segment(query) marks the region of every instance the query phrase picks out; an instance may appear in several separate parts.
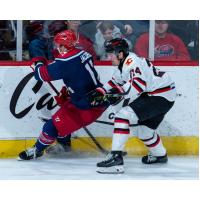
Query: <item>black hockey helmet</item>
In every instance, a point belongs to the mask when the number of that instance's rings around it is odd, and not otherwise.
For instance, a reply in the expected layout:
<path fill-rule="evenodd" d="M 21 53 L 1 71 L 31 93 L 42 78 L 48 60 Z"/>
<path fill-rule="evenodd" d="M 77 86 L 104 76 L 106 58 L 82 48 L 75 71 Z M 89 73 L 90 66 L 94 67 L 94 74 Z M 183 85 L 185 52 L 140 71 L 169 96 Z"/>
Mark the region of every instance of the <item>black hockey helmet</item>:
<path fill-rule="evenodd" d="M 109 53 L 115 52 L 116 53 L 124 52 L 125 55 L 128 54 L 129 50 L 129 48 L 128 44 L 125 39 L 121 38 L 114 38 L 116 39 L 112 39 L 108 41 L 105 41 L 104 46 L 106 52 Z"/>

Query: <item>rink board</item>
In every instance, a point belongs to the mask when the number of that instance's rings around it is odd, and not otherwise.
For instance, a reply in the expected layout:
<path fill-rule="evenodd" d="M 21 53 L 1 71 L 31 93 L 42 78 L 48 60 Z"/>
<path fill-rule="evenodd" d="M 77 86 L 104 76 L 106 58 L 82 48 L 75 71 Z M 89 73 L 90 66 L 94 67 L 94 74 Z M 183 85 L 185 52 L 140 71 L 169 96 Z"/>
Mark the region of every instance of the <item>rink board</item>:
<path fill-rule="evenodd" d="M 166 148 L 169 155 L 199 155 L 199 137 L 193 136 L 161 136 L 163 143 Z M 27 139 L 25 140 L 1 140 L 0 143 L 0 158 L 10 158 L 15 157 L 19 154 L 18 153 L 29 147 L 33 146 L 36 140 L 37 139 Z M 93 154 L 100 154 L 99 150 L 91 139 L 87 137 L 78 137 L 72 139 L 72 147 L 73 151 L 89 152 Z M 132 156 L 139 155 L 145 155 L 147 152 L 147 150 L 143 143 L 138 139 L 134 137 L 131 137 L 126 144 L 125 149 L 128 153 L 129 156 L 134 155 Z M 107 150 L 110 150 L 111 148 L 112 139 L 107 137 L 98 137 L 96 138 L 100 145 Z"/>
<path fill-rule="evenodd" d="M 50 118 L 53 113 L 55 113 L 58 108 L 53 100 L 54 94 L 48 84 L 43 83 L 42 85 L 35 80 L 29 67 L 25 66 L 20 67 L 8 66 L 0 67 L 0 109 L 1 113 L 0 122 L 0 157 L 11 157 L 17 155 L 18 152 L 32 144 L 34 140 L 29 138 L 37 138 L 41 130 L 43 123 L 40 118 Z M 183 155 L 187 154 L 196 155 L 199 153 L 198 147 L 199 129 L 199 112 L 198 108 L 199 96 L 199 71 L 198 67 L 159 67 L 161 70 L 169 72 L 169 73 L 175 81 L 179 95 L 174 106 L 164 119 L 156 132 L 161 135 L 165 143 L 170 154 L 179 155 Z M 94 136 L 98 137 L 103 146 L 110 148 L 112 133 L 113 129 L 112 125 L 104 124 L 107 122 L 113 122 L 114 116 L 113 111 L 110 107 L 99 119 L 102 123 L 96 122 L 89 126 L 88 127 Z M 110 79 L 115 68 L 111 66 L 97 66 L 96 68 L 100 75 L 100 78 L 103 83 Z M 133 139 L 134 141 L 127 144 L 128 152 L 133 155 L 138 154 L 143 154 L 145 151 L 144 145 L 137 141 L 137 139 Z M 88 146 L 95 145 L 93 144 L 87 145 L 77 139 L 73 139 L 73 148 L 76 150 L 86 151 L 88 150 L 93 152 L 97 151 Z M 85 140 L 90 143 L 91 141 L 83 130 L 75 132 L 75 135 Z M 63 85 L 62 81 L 54 81 L 53 84 L 57 87 L 58 91 Z M 130 142 L 136 135 L 136 128 L 131 128 L 131 137 Z"/>

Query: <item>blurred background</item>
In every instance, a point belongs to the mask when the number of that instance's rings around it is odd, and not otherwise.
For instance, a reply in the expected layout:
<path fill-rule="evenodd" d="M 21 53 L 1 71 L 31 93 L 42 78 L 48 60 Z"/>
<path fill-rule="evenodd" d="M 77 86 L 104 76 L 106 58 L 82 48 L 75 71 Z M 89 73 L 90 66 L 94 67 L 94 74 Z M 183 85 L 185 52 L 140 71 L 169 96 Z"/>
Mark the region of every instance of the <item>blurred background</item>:
<path fill-rule="evenodd" d="M 134 52 L 140 56 L 148 58 L 153 61 L 199 61 L 199 20 L 30 20 L 0 20 L 0 60 L 11 61 L 25 61 L 37 56 L 43 56 L 50 60 L 54 59 L 54 49 L 53 38 L 55 34 L 63 30 L 70 29 L 76 33 L 77 37 L 77 48 L 85 50 L 92 54 L 95 60 L 100 61 L 109 61 L 112 55 L 110 55 L 104 51 L 104 41 L 120 37 L 126 39 L 129 45 L 130 50 Z"/>

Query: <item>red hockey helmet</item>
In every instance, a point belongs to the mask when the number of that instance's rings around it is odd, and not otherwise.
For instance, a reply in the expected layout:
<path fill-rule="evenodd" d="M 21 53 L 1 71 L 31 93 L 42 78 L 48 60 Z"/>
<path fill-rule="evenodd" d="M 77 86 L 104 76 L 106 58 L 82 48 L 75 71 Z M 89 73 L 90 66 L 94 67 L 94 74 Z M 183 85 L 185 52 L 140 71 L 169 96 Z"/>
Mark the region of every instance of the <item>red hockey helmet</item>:
<path fill-rule="evenodd" d="M 56 35 L 54 38 L 54 43 L 59 45 L 63 45 L 67 50 L 69 50 L 75 47 L 75 45 L 77 41 L 77 39 L 75 33 L 71 30 L 67 30 L 63 31 L 57 34 Z"/>

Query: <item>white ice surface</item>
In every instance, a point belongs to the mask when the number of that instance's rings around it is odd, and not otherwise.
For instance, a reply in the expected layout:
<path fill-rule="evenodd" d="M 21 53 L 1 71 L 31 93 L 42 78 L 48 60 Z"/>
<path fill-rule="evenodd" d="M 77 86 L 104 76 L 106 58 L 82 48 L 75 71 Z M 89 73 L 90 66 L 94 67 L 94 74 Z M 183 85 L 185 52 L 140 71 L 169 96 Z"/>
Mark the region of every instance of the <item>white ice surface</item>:
<path fill-rule="evenodd" d="M 40 159 L 31 161 L 18 161 L 15 159 L 0 159 L 0 180 L 139 180 L 153 180 L 157 179 L 161 180 L 165 179 L 172 180 L 189 180 L 199 179 L 199 161 L 198 157 L 169 157 L 169 161 L 167 164 L 145 165 L 141 163 L 140 157 L 127 157 L 124 159 L 125 165 L 125 174 L 115 175 L 98 174 L 96 171 L 96 163 L 105 158 L 103 157 L 86 156 L 80 157 L 81 156 L 76 157 L 72 157 L 54 158 L 44 157 Z"/>

